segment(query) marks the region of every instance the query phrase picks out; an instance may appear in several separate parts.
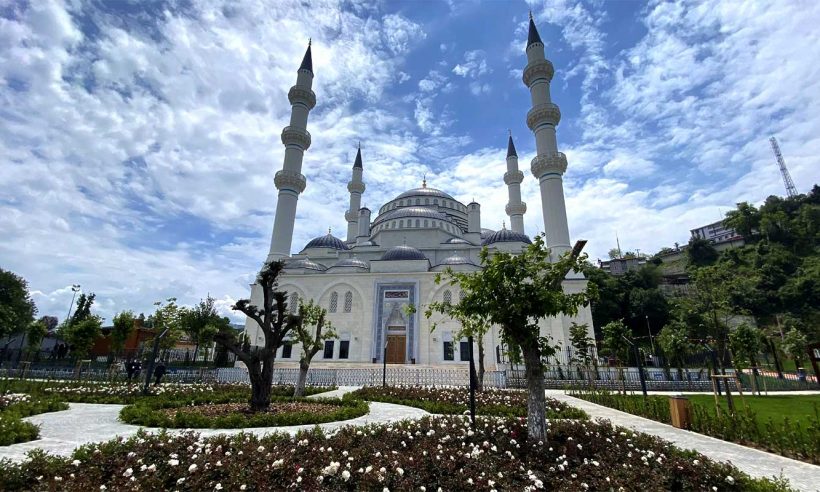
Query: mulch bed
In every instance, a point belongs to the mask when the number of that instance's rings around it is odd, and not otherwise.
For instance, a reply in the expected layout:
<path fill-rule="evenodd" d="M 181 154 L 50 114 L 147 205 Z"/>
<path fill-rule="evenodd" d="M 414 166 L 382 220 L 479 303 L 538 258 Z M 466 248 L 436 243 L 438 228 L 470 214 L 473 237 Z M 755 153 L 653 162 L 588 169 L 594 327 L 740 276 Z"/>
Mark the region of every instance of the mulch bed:
<path fill-rule="evenodd" d="M 251 412 L 246 402 L 236 402 L 234 403 L 208 404 L 162 409 L 158 411 L 172 418 L 179 412 L 191 414 L 198 414 L 210 417 L 216 417 L 234 414 L 253 415 L 256 413 Z M 296 401 L 294 402 L 272 402 L 267 412 L 259 412 L 270 414 L 283 414 L 303 412 L 310 413 L 316 415 L 323 415 L 332 413 L 338 410 L 338 407 L 326 404 L 309 402 Z"/>

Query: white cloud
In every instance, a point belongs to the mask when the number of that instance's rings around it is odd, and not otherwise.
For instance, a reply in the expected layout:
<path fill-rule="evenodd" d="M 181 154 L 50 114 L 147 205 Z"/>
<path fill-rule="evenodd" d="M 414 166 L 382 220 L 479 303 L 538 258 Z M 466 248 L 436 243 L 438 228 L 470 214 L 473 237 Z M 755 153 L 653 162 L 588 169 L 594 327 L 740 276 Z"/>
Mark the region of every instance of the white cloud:
<path fill-rule="evenodd" d="M 452 70 L 453 73 L 462 77 L 469 78 L 477 78 L 490 72 L 490 69 L 487 63 L 486 54 L 483 50 L 474 50 L 465 52 L 464 57 L 464 62 L 456 65 Z"/>

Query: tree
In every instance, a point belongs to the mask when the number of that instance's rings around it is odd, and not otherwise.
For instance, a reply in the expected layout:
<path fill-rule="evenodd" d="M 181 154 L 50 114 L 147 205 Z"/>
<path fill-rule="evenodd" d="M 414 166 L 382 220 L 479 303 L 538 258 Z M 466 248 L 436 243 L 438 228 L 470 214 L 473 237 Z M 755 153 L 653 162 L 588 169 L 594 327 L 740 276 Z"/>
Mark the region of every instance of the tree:
<path fill-rule="evenodd" d="M 753 368 L 757 368 L 757 356 L 761 350 L 762 346 L 761 334 L 757 329 L 752 327 L 745 323 L 742 323 L 729 333 L 729 342 L 735 361 Z"/>
<path fill-rule="evenodd" d="M 692 350 L 692 346 L 688 338 L 688 333 L 685 323 L 676 320 L 670 323 L 661 330 L 657 338 L 657 341 L 664 353 L 665 359 L 668 363 L 674 364 L 677 369 L 679 380 L 683 380 L 683 366 L 687 357 Z"/>
<path fill-rule="evenodd" d="M 688 248 L 686 249 L 686 253 L 689 266 L 696 268 L 711 265 L 717 261 L 719 254 L 712 244 L 706 239 L 693 237 L 689 242 Z"/>
<path fill-rule="evenodd" d="M 212 340 L 220 325 L 224 324 L 223 318 L 220 317 L 216 309 L 214 299 L 209 296 L 190 309 L 187 309 L 182 312 L 180 318 L 181 329 L 187 334 L 191 341 L 195 343 L 194 361 L 197 360 L 200 346 L 208 343 Z"/>
<path fill-rule="evenodd" d="M 252 389 L 250 409 L 255 412 L 268 410 L 270 404 L 273 369 L 276 351 L 284 342 L 285 337 L 292 331 L 299 322 L 298 317 L 289 314 L 287 308 L 287 292 L 277 290 L 279 277 L 285 264 L 281 261 L 267 262 L 259 273 L 256 280 L 262 293 L 263 301 L 261 308 L 254 305 L 247 299 L 239 300 L 233 307 L 253 320 L 260 328 L 264 336 L 264 345 L 254 350 L 230 328 L 222 328 L 215 336 L 215 341 L 224 346 L 247 366 Z"/>
<path fill-rule="evenodd" d="M 48 332 L 48 328 L 45 322 L 41 319 L 30 323 L 26 330 L 28 355 L 30 358 L 38 354 L 43 339 Z"/>
<path fill-rule="evenodd" d="M 113 319 L 113 327 L 111 333 L 111 349 L 114 354 L 119 355 L 124 349 L 125 343 L 132 332 L 134 328 L 135 317 L 133 311 L 127 310 L 115 315 Z"/>
<path fill-rule="evenodd" d="M 173 348 L 179 340 L 182 334 L 181 320 L 186 309 L 179 307 L 176 303 L 176 298 L 170 297 L 165 302 L 159 301 L 155 302 L 156 310 L 149 318 L 151 327 L 155 336 L 145 341 L 146 344 L 152 346 L 155 337 L 159 336 L 167 329 L 166 334 L 160 339 L 159 346 L 162 350 L 167 350 Z"/>
<path fill-rule="evenodd" d="M 29 294 L 27 282 L 21 277 L 11 272 L 0 268 L 0 339 L 25 331 L 36 315 L 37 309 Z"/>
<path fill-rule="evenodd" d="M 309 368 L 313 357 L 323 348 L 325 340 L 333 339 L 337 336 L 330 323 L 326 318 L 326 310 L 311 300 L 306 304 L 300 301 L 299 310 L 299 323 L 294 326 L 293 333 L 296 340 L 302 345 L 302 353 L 299 364 L 300 371 L 294 393 L 294 397 L 303 397 Z"/>
<path fill-rule="evenodd" d="M 41 317 L 40 319 L 45 325 L 48 332 L 51 332 L 56 329 L 59 323 L 58 318 L 54 316 L 50 316 L 46 315 Z"/>
<path fill-rule="evenodd" d="M 581 272 L 586 255 L 580 258 L 581 242 L 568 254 L 563 256 L 553 263 L 550 262 L 550 250 L 546 247 L 542 236 L 538 236 L 519 255 L 498 251 L 491 255 L 485 247 L 479 255 L 483 269 L 476 272 L 454 272 L 448 269 L 443 274 L 451 283 L 458 284 L 465 295 L 458 304 L 460 312 L 466 316 L 485 316 L 489 323 L 501 326 L 501 338 L 511 349 L 512 355 L 521 350 L 525 367 L 528 391 L 528 415 L 527 420 L 528 438 L 533 441 L 547 441 L 545 412 L 544 363 L 557 352 L 549 336 L 542 335 L 539 322 L 553 316 L 576 314 L 580 306 L 588 304 L 594 295 L 594 285 L 590 284 L 588 289 L 582 292 L 567 294 L 562 290 L 562 282 L 569 271 Z M 446 312 L 441 303 L 431 303 L 429 311 Z"/>
<path fill-rule="evenodd" d="M 631 332 L 625 324 L 620 320 L 608 323 L 601 328 L 603 336 L 603 345 L 611 356 L 615 357 L 617 362 L 622 364 L 627 362 L 630 345 Z"/>
<path fill-rule="evenodd" d="M 95 341 L 101 334 L 102 319 L 95 315 L 90 315 L 82 320 L 72 324 L 65 330 L 63 335 L 71 347 L 71 352 L 75 359 L 81 359 L 87 356 Z"/>
<path fill-rule="evenodd" d="M 583 365 L 589 374 L 589 365 L 592 361 L 594 356 L 592 350 L 595 346 L 595 340 L 588 335 L 588 326 L 585 324 L 579 324 L 572 322 L 570 328 L 570 343 L 573 348 L 572 361 L 577 364 Z"/>
<path fill-rule="evenodd" d="M 747 241 L 751 240 L 753 233 L 760 229 L 761 214 L 755 207 L 747 202 L 742 202 L 737 204 L 737 209 L 728 212 L 724 221 L 725 227 L 733 229 Z"/>
<path fill-rule="evenodd" d="M 611 248 L 608 252 L 608 256 L 610 259 L 614 259 L 622 257 L 621 256 L 621 252 L 620 248 Z"/>
<path fill-rule="evenodd" d="M 76 307 L 70 319 L 66 323 L 66 327 L 80 322 L 90 317 L 91 315 L 90 311 L 95 299 L 95 294 L 90 292 L 87 296 L 85 293 L 81 293 L 76 302 Z"/>
<path fill-rule="evenodd" d="M 782 342 L 781 346 L 786 355 L 793 359 L 795 362 L 796 367 L 800 367 L 808 349 L 808 343 L 806 335 L 794 328 L 792 328 L 786 333 Z"/>

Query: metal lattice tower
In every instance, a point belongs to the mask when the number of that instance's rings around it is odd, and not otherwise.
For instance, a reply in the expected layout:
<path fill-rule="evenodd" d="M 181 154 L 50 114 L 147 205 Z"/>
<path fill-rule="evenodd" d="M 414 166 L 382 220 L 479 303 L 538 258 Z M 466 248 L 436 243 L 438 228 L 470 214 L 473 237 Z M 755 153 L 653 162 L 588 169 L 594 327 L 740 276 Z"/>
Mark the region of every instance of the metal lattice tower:
<path fill-rule="evenodd" d="M 777 160 L 787 193 L 788 197 L 793 197 L 798 194 L 795 186 L 789 173 L 784 160 L 775 136 L 770 137 L 770 141 L 772 148 Z"/>

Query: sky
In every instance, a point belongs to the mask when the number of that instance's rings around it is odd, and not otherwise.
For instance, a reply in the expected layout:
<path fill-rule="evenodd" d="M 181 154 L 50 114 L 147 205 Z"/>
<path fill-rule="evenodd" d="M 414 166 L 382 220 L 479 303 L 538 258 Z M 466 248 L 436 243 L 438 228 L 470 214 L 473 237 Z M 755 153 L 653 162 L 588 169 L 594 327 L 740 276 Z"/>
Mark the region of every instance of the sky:
<path fill-rule="evenodd" d="M 357 144 L 361 141 L 366 189 L 362 203 L 374 210 L 402 191 L 420 186 L 422 179 L 466 203 L 474 199 L 482 204 L 482 227 L 501 228 L 508 193 L 503 181 L 508 130 L 513 134 L 524 173 L 525 230 L 531 236 L 543 231 L 540 195 L 528 165 L 534 156 L 534 139 L 525 122 L 531 99 L 521 80 L 530 9 L 556 71 L 550 94 L 562 113 L 557 143 L 569 160 L 564 183 L 571 239 L 587 239 L 590 259 L 604 258 L 618 235 L 622 249 L 650 253 L 688 240 L 690 229 L 718 220 L 739 201 L 755 202 L 786 193 L 767 138 L 776 134 L 798 191 L 807 192 L 820 178 L 820 1 L 616 1 L 310 1 L 34 1 L 0 0 L 0 267 L 25 277 L 41 315 L 66 316 L 74 283 L 97 295 L 96 311 L 109 321 L 118 311 L 153 312 L 153 302 L 173 297 L 189 305 L 210 294 L 223 314 L 241 320 L 229 307 L 249 294 L 249 285 L 268 253 L 276 201 L 273 174 L 281 168 L 284 150 L 279 137 L 291 114 L 287 94 L 311 38 L 317 102 L 307 124 L 313 143 L 303 159 L 307 188 L 299 199 L 292 251 L 329 229 L 344 237 L 349 178 Z"/>

